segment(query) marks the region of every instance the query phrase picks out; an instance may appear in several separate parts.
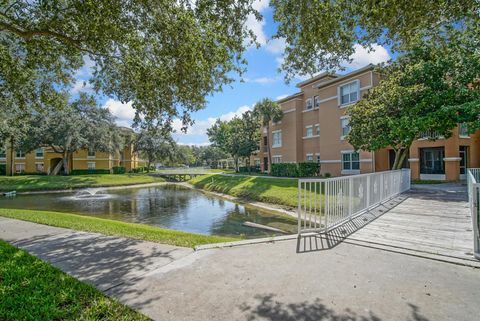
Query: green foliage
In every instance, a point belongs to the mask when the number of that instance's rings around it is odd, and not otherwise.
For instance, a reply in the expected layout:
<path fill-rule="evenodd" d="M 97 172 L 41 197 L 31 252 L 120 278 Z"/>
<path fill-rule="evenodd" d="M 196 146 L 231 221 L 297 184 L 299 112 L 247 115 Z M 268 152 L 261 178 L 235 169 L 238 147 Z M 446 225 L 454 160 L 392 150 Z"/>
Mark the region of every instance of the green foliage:
<path fill-rule="evenodd" d="M 178 151 L 177 146 L 170 134 L 157 127 L 148 126 L 147 128 L 141 130 L 136 136 L 134 143 L 134 150 L 145 156 L 148 162 L 146 170 L 149 170 L 151 163 L 158 161 L 168 163 L 173 162 L 178 155 Z M 140 171 L 132 171 L 136 173 Z"/>
<path fill-rule="evenodd" d="M 102 174 L 109 174 L 112 172 L 108 169 L 75 169 L 71 171 L 71 175 L 85 175 Z"/>
<path fill-rule="evenodd" d="M 382 77 L 380 84 L 372 89 L 364 98 L 347 110 L 351 130 L 347 139 L 357 149 L 372 151 L 382 148 L 391 147 L 396 151 L 396 160 L 394 168 L 402 164 L 412 142 L 421 137 L 423 132 L 433 132 L 448 139 L 452 134 L 452 129 L 462 122 L 468 123 L 470 131 L 480 127 L 480 91 L 478 78 L 480 74 L 480 55 L 478 51 L 479 42 L 474 36 L 475 30 L 454 29 L 448 31 L 450 41 L 443 43 L 422 41 L 395 61 L 378 69 Z"/>
<path fill-rule="evenodd" d="M 185 125 L 191 121 L 189 113 L 204 108 L 206 97 L 232 81 L 232 74 L 244 72 L 246 61 L 241 57 L 252 43 L 251 39 L 253 34 L 248 28 L 247 17 L 259 17 L 258 12 L 253 9 L 251 0 L 227 1 L 195 1 L 195 5 L 188 1 L 136 1 L 84 1 L 80 0 L 22 1 L 5 0 L 1 4 L 0 30 L 2 35 L 0 45 L 0 92 L 11 92 L 18 102 L 9 107 L 18 106 L 25 96 L 32 96 L 30 100 L 48 100 L 48 92 L 54 88 L 68 86 L 75 71 L 85 64 L 93 64 L 93 78 L 91 82 L 95 90 L 124 102 L 132 102 L 132 106 L 146 122 L 154 122 L 161 126 L 168 126 L 174 117 L 181 118 Z"/>
<path fill-rule="evenodd" d="M 242 173 L 260 173 L 261 171 L 259 166 L 240 166 L 239 168 L 239 172 Z"/>
<path fill-rule="evenodd" d="M 22 250 L 18 249 L 4 241 L 0 240 L 0 291 L 2 298 L 0 302 L 0 319 L 5 320 L 102 320 L 106 319 L 113 320 L 148 320 L 150 319 L 113 299 L 106 296 L 92 286 L 81 282 L 52 266 Z"/>
<path fill-rule="evenodd" d="M 276 163 L 272 164 L 271 175 L 275 176 L 284 177 L 310 177 L 317 176 L 319 172 L 320 166 L 317 162 L 302 162 L 300 163 Z"/>
<path fill-rule="evenodd" d="M 131 173 L 141 173 L 145 172 L 147 168 L 145 167 L 135 167 L 137 168 L 132 168 L 131 171 Z"/>
<path fill-rule="evenodd" d="M 121 175 L 105 174 L 96 174 L 94 175 L 60 176 L 35 175 L 9 176 L 0 176 L 0 191 L 27 191 L 50 190 L 58 190 L 93 187 L 122 186 L 138 184 L 157 183 L 165 181 L 161 178 L 146 175 L 126 174 Z"/>
<path fill-rule="evenodd" d="M 150 241 L 178 246 L 191 247 L 204 244 L 224 242 L 237 240 L 239 239 L 225 237 L 204 235 L 190 233 L 162 228 L 141 224 L 137 224 L 80 215 L 56 212 L 29 210 L 7 209 L 0 209 L 0 216 L 29 221 L 41 224 L 72 229 L 82 231 L 98 233 L 115 236 L 125 237 Z"/>
<path fill-rule="evenodd" d="M 461 28 L 464 23 L 474 20 L 478 20 L 478 1 L 474 0 L 452 1 L 447 0 L 429 1 L 382 0 L 376 1 L 359 1 L 343 0 L 321 1 L 273 0 L 270 3 L 274 10 L 273 18 L 278 25 L 277 38 L 285 39 L 287 45 L 285 50 L 284 61 L 281 68 L 285 71 L 288 81 L 299 74 L 304 75 L 311 75 L 325 70 L 332 71 L 337 69 L 346 62 L 350 61 L 355 50 L 362 46 L 369 48 L 379 45 L 386 45 L 394 51 L 402 51 L 408 48 L 419 39 L 434 39 L 439 42 L 443 41 L 445 34 L 445 29 L 449 27 Z"/>
<path fill-rule="evenodd" d="M 112 167 L 112 173 L 115 174 L 125 174 L 126 172 L 126 168 L 122 166 L 116 166 Z"/>

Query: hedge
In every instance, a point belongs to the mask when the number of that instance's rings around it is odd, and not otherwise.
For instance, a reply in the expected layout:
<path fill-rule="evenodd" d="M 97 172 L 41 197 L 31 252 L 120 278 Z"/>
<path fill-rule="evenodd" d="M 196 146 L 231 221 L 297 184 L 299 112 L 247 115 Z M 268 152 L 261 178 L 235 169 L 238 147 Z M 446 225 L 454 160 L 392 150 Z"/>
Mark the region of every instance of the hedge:
<path fill-rule="evenodd" d="M 112 167 L 112 170 L 113 174 L 124 174 L 126 171 L 125 167 L 121 166 L 116 166 Z"/>
<path fill-rule="evenodd" d="M 82 175 L 99 174 L 109 174 L 112 172 L 108 169 L 76 169 L 71 171 L 71 175 Z"/>
<path fill-rule="evenodd" d="M 242 166 L 240 167 L 239 168 L 239 172 L 242 173 L 260 173 L 261 171 L 260 166 Z"/>
<path fill-rule="evenodd" d="M 319 172 L 320 168 L 320 164 L 313 162 L 303 162 L 301 163 L 275 163 L 271 165 L 271 175 L 281 177 L 310 177 L 317 176 Z"/>

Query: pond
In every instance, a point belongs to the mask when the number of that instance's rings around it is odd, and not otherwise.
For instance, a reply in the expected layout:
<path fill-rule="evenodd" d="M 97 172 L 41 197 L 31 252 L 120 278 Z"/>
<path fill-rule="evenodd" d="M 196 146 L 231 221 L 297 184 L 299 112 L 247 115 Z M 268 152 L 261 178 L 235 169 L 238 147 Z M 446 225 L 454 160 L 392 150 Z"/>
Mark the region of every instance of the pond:
<path fill-rule="evenodd" d="M 200 234 L 254 238 L 269 236 L 277 233 L 244 225 L 245 222 L 252 222 L 281 229 L 291 233 L 296 233 L 296 222 L 294 218 L 287 217 L 232 202 L 216 197 L 176 184 L 166 184 L 152 187 L 113 189 L 90 189 L 69 193 L 59 193 L 20 195 L 12 198 L 0 197 L 0 208 L 34 209 L 74 213 L 85 215 L 134 223 L 139 223 Z"/>

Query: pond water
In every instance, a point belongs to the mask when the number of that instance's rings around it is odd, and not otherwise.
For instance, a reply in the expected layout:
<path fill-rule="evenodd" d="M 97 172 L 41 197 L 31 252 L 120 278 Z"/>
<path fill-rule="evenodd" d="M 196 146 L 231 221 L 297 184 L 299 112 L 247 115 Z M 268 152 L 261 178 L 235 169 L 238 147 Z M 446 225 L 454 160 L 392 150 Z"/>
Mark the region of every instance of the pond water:
<path fill-rule="evenodd" d="M 72 193 L 60 193 L 21 195 L 12 198 L 0 197 L 0 208 L 35 209 L 74 213 L 128 222 L 145 224 L 200 234 L 228 236 L 241 236 L 247 238 L 253 238 L 269 236 L 276 233 L 243 225 L 247 221 L 275 227 L 292 233 L 296 233 L 296 221 L 292 218 L 282 216 L 242 205 L 202 193 L 202 192 L 179 185 L 167 184 L 151 187 L 116 189 L 84 190 Z"/>

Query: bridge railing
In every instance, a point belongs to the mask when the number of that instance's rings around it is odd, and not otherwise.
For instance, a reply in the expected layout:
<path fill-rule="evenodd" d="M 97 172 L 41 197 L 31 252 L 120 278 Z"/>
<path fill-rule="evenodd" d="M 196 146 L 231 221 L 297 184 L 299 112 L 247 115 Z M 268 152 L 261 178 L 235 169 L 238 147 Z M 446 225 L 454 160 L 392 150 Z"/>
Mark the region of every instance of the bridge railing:
<path fill-rule="evenodd" d="M 475 168 L 471 169 L 467 169 L 467 174 L 468 192 L 470 208 L 471 212 L 473 229 L 474 245 L 474 256 L 478 259 L 480 259 L 480 168 Z"/>
<path fill-rule="evenodd" d="M 325 179 L 299 179 L 298 184 L 298 233 L 313 232 L 326 232 L 348 221 L 375 206 L 390 199 L 395 196 L 410 189 L 410 169 L 397 170 L 366 174 L 348 176 Z"/>

